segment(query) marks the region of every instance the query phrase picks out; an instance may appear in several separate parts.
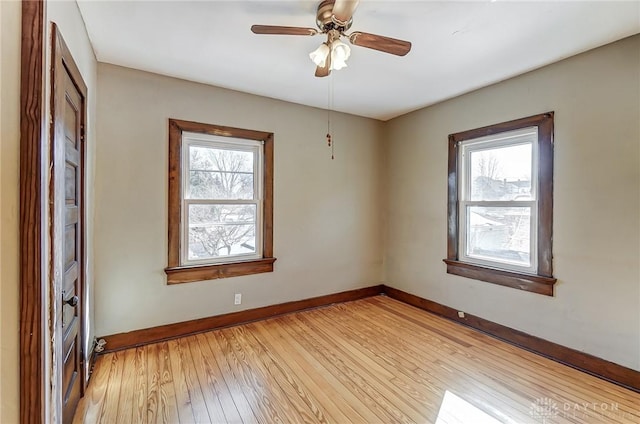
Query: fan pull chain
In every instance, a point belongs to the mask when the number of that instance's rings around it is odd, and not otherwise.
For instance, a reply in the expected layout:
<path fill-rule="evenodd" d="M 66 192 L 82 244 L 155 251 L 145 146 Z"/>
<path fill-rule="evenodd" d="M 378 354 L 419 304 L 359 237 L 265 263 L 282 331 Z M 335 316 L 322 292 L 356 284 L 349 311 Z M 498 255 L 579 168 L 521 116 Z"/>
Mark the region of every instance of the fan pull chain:
<path fill-rule="evenodd" d="M 327 119 L 327 135 L 326 135 L 328 147 L 332 148 L 331 149 L 331 159 L 334 160 L 334 144 L 331 133 L 331 112 L 333 105 L 333 79 L 331 74 L 329 75 L 328 94 Z"/>
<path fill-rule="evenodd" d="M 328 110 L 327 113 L 327 133 L 326 135 L 328 147 L 331 147 L 332 145 L 332 137 L 330 133 L 331 131 L 330 114 L 330 110 Z"/>

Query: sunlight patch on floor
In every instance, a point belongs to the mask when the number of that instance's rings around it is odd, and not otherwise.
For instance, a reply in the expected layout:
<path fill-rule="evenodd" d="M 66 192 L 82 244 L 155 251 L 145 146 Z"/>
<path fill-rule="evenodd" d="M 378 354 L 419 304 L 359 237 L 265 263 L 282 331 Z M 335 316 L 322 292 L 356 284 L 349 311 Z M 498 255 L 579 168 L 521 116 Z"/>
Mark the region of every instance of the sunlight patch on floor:
<path fill-rule="evenodd" d="M 443 398 L 435 424 L 461 424 L 465 423 L 482 424 L 500 424 L 500 421 L 494 418 L 478 408 L 447 390 Z"/>

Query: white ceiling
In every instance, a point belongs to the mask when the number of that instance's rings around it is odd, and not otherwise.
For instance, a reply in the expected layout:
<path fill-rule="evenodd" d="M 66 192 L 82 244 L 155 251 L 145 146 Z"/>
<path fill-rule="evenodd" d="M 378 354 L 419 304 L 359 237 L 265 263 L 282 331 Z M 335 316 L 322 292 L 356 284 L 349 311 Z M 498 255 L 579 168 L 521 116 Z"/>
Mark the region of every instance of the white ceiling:
<path fill-rule="evenodd" d="M 385 120 L 405 113 L 517 75 L 576 54 L 640 32 L 640 1 L 560 1 L 540 2 L 490 1 L 458 2 L 362 0 L 355 14 L 352 29 L 411 41 L 414 47 L 406 57 L 399 57 L 360 47 L 354 47 L 346 69 L 333 72 L 331 78 L 314 78 L 315 67 L 307 55 L 323 41 L 322 37 L 255 35 L 249 30 L 252 24 L 315 27 L 315 12 L 318 2 L 306 0 L 271 1 L 99 1 L 79 0 L 79 6 L 98 60 L 109 63 L 322 108 L 327 108 L 329 83 L 334 85 L 333 109 L 358 115 Z"/>

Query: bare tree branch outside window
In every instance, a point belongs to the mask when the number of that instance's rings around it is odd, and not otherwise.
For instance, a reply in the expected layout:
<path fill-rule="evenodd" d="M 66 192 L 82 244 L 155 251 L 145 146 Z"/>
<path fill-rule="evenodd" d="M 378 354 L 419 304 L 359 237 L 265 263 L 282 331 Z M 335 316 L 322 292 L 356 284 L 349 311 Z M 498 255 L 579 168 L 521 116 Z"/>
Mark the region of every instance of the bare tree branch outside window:
<path fill-rule="evenodd" d="M 486 153 L 481 154 L 478 164 L 480 176 L 495 180 L 501 178 L 501 172 L 502 168 L 499 160 L 496 156 L 490 153 Z"/>
<path fill-rule="evenodd" d="M 207 258 L 255 252 L 257 208 L 255 204 L 233 203 L 227 201 L 248 200 L 254 199 L 254 153 L 250 151 L 230 150 L 196 146 L 192 146 L 189 150 L 190 160 L 188 198 L 212 201 L 205 204 L 191 204 L 188 211 L 189 229 L 189 259 Z"/>

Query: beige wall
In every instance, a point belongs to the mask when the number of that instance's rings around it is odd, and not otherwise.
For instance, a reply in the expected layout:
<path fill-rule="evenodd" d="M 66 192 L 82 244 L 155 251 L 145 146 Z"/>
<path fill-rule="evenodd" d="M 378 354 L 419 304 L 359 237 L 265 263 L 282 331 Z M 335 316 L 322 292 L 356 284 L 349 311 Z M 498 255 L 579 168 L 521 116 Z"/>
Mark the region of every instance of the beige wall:
<path fill-rule="evenodd" d="M 21 3 L 17 1 L 0 1 L 0 93 L 1 97 L 0 116 L 1 131 L 0 146 L 0 237 L 0 363 L 2 375 L 0 382 L 0 423 L 18 423 L 19 405 L 18 393 L 19 344 L 19 238 L 19 106 Z M 96 61 L 76 3 L 71 1 L 48 2 L 46 13 L 49 20 L 57 23 L 77 63 L 89 90 L 89 114 L 87 132 L 89 143 L 89 184 L 93 183 L 92 161 L 93 156 L 95 108 Z M 90 259 L 92 256 L 91 230 L 88 239 Z M 52 415 L 46 418 L 51 419 L 56 409 L 48 405 L 47 410 Z M 50 51 L 47 45 L 46 59 L 49 66 Z M 44 158 L 43 169 L 47 168 L 46 163 L 48 159 Z M 49 86 L 49 72 L 45 86 Z M 93 214 L 90 205 L 87 213 Z M 49 392 L 45 397 L 49 401 Z M 91 275 L 91 265 L 88 271 Z"/>
<path fill-rule="evenodd" d="M 387 283 L 395 287 L 458 309 L 609 360 L 640 371 L 640 36 L 635 36 L 540 69 L 527 74 L 389 121 L 385 127 L 388 182 L 385 270 Z M 446 255 L 447 157 L 448 134 L 536 114 L 555 110 L 554 231 L 554 270 L 558 280 L 555 297 L 542 296 L 447 274 L 443 259 Z"/>
<path fill-rule="evenodd" d="M 336 159 L 332 161 L 326 142 L 326 111 L 100 63 L 98 70 L 98 141 L 95 194 L 96 198 L 95 254 L 96 288 L 96 335 L 106 335 L 321 295 L 378 284 L 382 277 L 381 216 L 381 163 L 380 122 L 342 114 L 333 114 Z M 229 126 L 275 132 L 274 233 L 275 271 L 271 273 L 168 286 L 163 270 L 167 264 L 167 121 L 169 117 Z M 234 293 L 243 293 L 242 306 L 233 306 Z"/>
<path fill-rule="evenodd" d="M 19 313 L 18 290 L 19 259 L 18 255 L 19 193 L 19 92 L 20 58 L 20 3 L 0 1 L 0 182 L 0 368 L 1 372 L 0 385 L 0 423 L 17 423 L 19 402 L 18 393 L 18 351 Z"/>

